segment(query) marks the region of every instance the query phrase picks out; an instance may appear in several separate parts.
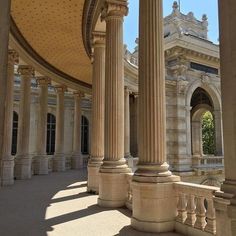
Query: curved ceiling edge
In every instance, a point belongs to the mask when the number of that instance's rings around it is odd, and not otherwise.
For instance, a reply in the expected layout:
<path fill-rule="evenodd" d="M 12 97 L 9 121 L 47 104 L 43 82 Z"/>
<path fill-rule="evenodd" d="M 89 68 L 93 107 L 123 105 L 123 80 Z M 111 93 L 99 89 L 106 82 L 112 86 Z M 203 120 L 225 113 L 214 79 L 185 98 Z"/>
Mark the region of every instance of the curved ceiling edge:
<path fill-rule="evenodd" d="M 85 82 L 79 80 L 73 77 L 72 77 L 65 73 L 59 70 L 50 64 L 39 55 L 29 44 L 23 36 L 15 23 L 13 18 L 11 16 L 10 31 L 11 34 L 17 42 L 27 53 L 29 55 L 41 65 L 52 72 L 56 75 L 65 79 L 77 85 L 87 88 L 91 89 L 92 87 L 93 86 Z"/>
<path fill-rule="evenodd" d="M 84 5 L 83 16 L 82 30 L 83 40 L 84 46 L 86 50 L 88 56 L 91 57 L 92 53 L 91 42 L 92 32 L 100 15 L 100 11 L 97 10 L 100 9 L 101 9 L 101 5 L 103 4 L 103 0 L 87 0 Z"/>

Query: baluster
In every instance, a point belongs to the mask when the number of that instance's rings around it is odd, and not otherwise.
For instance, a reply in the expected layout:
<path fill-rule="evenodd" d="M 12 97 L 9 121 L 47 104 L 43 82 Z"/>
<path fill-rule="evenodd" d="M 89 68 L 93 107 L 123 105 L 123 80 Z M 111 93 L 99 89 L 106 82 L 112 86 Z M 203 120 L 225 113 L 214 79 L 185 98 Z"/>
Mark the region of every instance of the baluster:
<path fill-rule="evenodd" d="M 207 224 L 205 228 L 205 231 L 215 235 L 216 233 L 216 215 L 214 206 L 213 201 L 213 199 L 207 199 L 207 209 L 206 218 Z"/>
<path fill-rule="evenodd" d="M 187 213 L 186 208 L 187 205 L 186 198 L 185 194 L 181 193 L 180 193 L 177 207 L 178 213 L 178 215 L 176 219 L 177 222 L 184 223 L 187 217 Z"/>
<path fill-rule="evenodd" d="M 204 197 L 200 196 L 197 196 L 196 198 L 197 202 L 196 207 L 196 221 L 194 227 L 199 229 L 204 230 L 204 229 L 206 225 L 206 209 L 204 203 Z"/>
<path fill-rule="evenodd" d="M 195 209 L 196 209 L 195 201 L 195 197 L 194 195 L 190 195 L 186 198 L 188 198 L 187 203 L 187 218 L 185 222 L 185 224 L 193 227 L 195 223 L 196 219 Z"/>

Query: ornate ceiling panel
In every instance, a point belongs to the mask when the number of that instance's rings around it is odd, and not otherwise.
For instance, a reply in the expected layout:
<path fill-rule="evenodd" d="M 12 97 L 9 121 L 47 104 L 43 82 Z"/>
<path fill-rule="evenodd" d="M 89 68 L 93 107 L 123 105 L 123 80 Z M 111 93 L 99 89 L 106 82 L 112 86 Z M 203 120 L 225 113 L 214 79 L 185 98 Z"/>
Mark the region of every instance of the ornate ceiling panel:
<path fill-rule="evenodd" d="M 90 60 L 86 53 L 83 42 L 82 33 L 82 27 L 83 9 L 85 0 L 12 0 L 12 4 L 11 15 L 18 29 L 26 41 L 41 58 L 58 70 L 68 75 L 86 83 L 91 84 L 91 65 Z"/>

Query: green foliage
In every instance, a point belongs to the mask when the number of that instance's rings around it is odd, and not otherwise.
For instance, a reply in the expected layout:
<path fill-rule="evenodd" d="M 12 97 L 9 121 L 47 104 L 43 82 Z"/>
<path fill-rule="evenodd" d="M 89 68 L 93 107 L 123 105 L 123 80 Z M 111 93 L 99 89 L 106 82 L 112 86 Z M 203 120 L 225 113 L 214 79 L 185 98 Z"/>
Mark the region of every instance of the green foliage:
<path fill-rule="evenodd" d="M 212 112 L 207 112 L 203 115 L 202 120 L 202 133 L 203 149 L 203 153 L 206 154 L 215 154 L 215 134 L 214 119 L 211 113 Z"/>

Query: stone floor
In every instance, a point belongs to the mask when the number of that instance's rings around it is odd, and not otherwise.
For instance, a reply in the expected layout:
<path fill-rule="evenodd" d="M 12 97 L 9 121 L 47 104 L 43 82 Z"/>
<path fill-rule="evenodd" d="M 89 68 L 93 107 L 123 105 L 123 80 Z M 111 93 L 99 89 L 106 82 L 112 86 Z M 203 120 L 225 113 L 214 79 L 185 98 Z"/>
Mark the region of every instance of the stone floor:
<path fill-rule="evenodd" d="M 30 180 L 16 181 L 14 186 L 10 187 L 5 187 L 0 189 L 0 235 L 5 236 L 81 236 L 141 236 L 155 235 L 135 231 L 129 226 L 131 213 L 126 209 L 103 209 L 96 205 L 97 195 L 88 195 L 86 192 L 86 171 L 68 171 L 64 173 L 53 173 L 47 176 L 35 176 Z M 168 236 L 177 236 L 177 234 L 168 233 L 163 235 Z"/>

